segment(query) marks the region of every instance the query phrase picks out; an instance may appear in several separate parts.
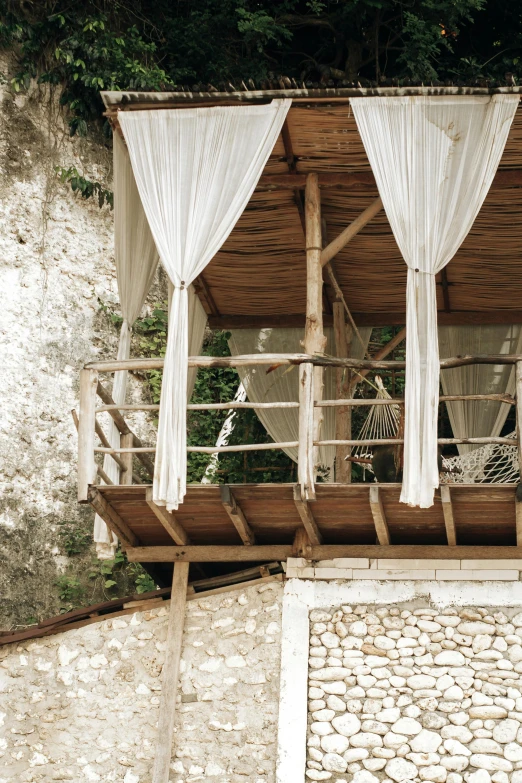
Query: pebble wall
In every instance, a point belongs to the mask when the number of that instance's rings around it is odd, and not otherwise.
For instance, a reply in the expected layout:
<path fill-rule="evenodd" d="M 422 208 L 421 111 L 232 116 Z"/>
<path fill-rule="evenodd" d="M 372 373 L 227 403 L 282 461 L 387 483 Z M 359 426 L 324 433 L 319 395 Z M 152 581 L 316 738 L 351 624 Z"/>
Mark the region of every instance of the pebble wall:
<path fill-rule="evenodd" d="M 522 612 L 513 609 L 451 608 L 440 610 L 424 608 L 341 606 L 329 610 L 315 609 L 310 612 L 309 703 L 307 780 L 337 783 L 401 783 L 405 781 L 443 783 L 522 783 Z"/>
<path fill-rule="evenodd" d="M 0 783 L 50 783 L 54 781 L 74 781 L 78 783 L 150 783 L 154 752 L 169 606 L 165 606 L 122 616 L 49 637 L 0 648 Z M 279 684 L 282 583 L 271 582 L 188 602 L 187 607 L 181 669 L 181 701 L 177 714 L 170 783 L 194 783 L 207 780 L 222 783 L 274 783 Z"/>

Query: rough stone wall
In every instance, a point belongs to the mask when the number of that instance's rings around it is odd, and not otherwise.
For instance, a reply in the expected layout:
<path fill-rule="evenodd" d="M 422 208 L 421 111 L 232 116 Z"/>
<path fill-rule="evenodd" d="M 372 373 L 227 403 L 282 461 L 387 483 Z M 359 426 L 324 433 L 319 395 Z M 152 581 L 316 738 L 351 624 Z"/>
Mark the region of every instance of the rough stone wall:
<path fill-rule="evenodd" d="M 76 504 L 76 435 L 70 410 L 77 405 L 79 368 L 90 358 L 115 355 L 118 334 L 99 304 L 118 306 L 114 265 L 111 210 L 74 196 L 69 185 L 60 183 L 54 168 L 74 166 L 88 178 L 110 184 L 111 144 L 76 137 L 70 138 L 57 97 L 33 86 L 28 94 L 12 94 L 7 83 L 0 81 L 0 347 L 1 355 L 0 394 L 0 628 L 8 628 L 57 613 L 60 608 L 54 583 L 58 574 L 71 565 L 58 543 L 57 524 L 66 521 L 92 528 L 92 511 Z M 0 73 L 9 80 L 16 66 L 8 57 L 0 55 Z M 86 570 L 83 562 L 76 570 Z"/>
<path fill-rule="evenodd" d="M 327 610 L 315 609 L 310 612 L 309 717 L 307 780 L 364 783 L 423 781 L 438 783 L 519 783 L 522 779 L 522 612 L 513 609 L 459 608 L 436 609 L 410 606 L 342 606 Z"/>
<path fill-rule="evenodd" d="M 53 781 L 148 783 L 151 777 L 167 626 L 168 605 L 105 621 L 46 638 L 0 649 L 0 783 L 49 783 Z M 181 701 L 177 715 L 170 781 L 174 783 L 195 783 L 206 779 L 223 783 L 274 783 L 279 681 L 282 583 L 273 582 L 195 600 L 187 604 L 181 671 Z"/>

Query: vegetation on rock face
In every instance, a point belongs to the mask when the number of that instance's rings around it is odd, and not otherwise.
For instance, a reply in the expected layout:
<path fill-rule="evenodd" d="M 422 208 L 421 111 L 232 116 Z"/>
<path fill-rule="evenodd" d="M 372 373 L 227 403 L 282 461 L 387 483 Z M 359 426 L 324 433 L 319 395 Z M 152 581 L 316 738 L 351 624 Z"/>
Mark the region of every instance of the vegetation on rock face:
<path fill-rule="evenodd" d="M 379 84 L 390 79 L 409 81 L 465 81 L 515 83 L 522 77 L 522 13 L 520 4 L 511 0 L 318 0 L 178 0 L 87 0 L 80 3 L 63 0 L 0 0 L 0 42 L 19 51 L 19 69 L 12 83 L 19 90 L 33 78 L 62 87 L 62 103 L 69 108 L 71 133 L 86 134 L 88 122 L 101 116 L 100 90 L 121 89 L 156 90 L 211 85 L 216 89 L 231 89 L 230 85 L 253 79 L 259 87 L 284 86 L 286 76 L 304 82 L 328 84 L 330 80 Z"/>

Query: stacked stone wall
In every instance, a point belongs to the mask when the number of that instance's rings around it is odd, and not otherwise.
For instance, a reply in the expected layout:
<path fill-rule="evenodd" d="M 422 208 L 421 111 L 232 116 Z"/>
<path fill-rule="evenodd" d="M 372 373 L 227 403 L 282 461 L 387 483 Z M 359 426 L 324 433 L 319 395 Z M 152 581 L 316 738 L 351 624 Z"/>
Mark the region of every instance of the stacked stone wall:
<path fill-rule="evenodd" d="M 78 783 L 149 783 L 151 779 L 169 604 L 111 619 L 54 636 L 0 648 L 0 783 L 50 783 L 54 781 L 74 781 Z M 222 783 L 274 783 L 279 684 L 282 583 L 270 582 L 190 601 L 187 606 L 181 668 L 181 696 L 177 713 L 170 783 L 194 783 L 207 780 Z"/>
<path fill-rule="evenodd" d="M 329 780 L 333 783 L 401 783 L 405 781 L 447 783 L 522 783 L 522 612 L 516 609 L 415 607 L 419 603 L 408 606 L 345 606 L 310 611 L 308 748 L 306 778 L 313 781 Z"/>

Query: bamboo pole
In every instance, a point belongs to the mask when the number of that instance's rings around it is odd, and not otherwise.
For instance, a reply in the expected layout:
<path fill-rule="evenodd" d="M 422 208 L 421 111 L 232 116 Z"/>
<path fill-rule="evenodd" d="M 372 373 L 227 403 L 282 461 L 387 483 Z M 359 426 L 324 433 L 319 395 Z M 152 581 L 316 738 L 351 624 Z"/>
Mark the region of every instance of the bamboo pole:
<path fill-rule="evenodd" d="M 152 779 L 152 783 L 168 783 L 171 757 L 176 706 L 185 612 L 189 567 L 189 562 L 179 562 L 174 564 L 173 576 L 165 661 L 162 672 L 162 686 L 158 725 L 158 734 Z"/>
<path fill-rule="evenodd" d="M 94 483 L 97 470 L 94 458 L 95 434 L 95 419 L 96 393 L 98 382 L 98 374 L 96 370 L 84 369 L 80 371 L 80 391 L 78 437 L 78 502 L 86 502 L 88 498 L 89 485 Z"/>
<path fill-rule="evenodd" d="M 342 301 L 336 300 L 333 304 L 334 332 L 335 337 L 336 355 L 340 357 L 347 357 L 349 353 L 349 346 L 347 335 L 348 326 L 345 321 L 344 305 Z M 349 448 L 337 445 L 336 449 L 335 464 L 335 482 L 344 484 L 351 483 L 351 463 L 345 460 L 350 452 Z M 336 411 L 336 424 L 335 435 L 337 440 L 350 439 L 352 428 L 352 408 L 348 406 L 339 406 Z M 336 395 L 338 399 L 346 398 L 350 392 L 349 371 L 343 368 L 336 368 Z M 319 401 L 318 406 L 323 407 Z"/>
<path fill-rule="evenodd" d="M 519 468 L 519 473 L 520 483 L 515 498 L 516 528 L 516 536 L 517 546 L 522 546 L 522 502 L 518 498 L 518 493 L 522 479 L 522 361 L 518 361 L 516 364 L 515 376 L 516 374 L 516 426 Z"/>
<path fill-rule="evenodd" d="M 315 499 L 314 480 L 313 439 L 314 420 L 313 418 L 314 410 L 313 387 L 313 368 L 311 364 L 304 364 L 299 366 L 299 430 L 298 453 L 298 480 L 303 500 Z"/>
<path fill-rule="evenodd" d="M 312 173 L 307 176 L 305 191 L 306 255 L 306 281 L 307 285 L 306 318 L 304 340 L 304 349 L 307 354 L 323 355 L 326 347 L 326 338 L 323 332 L 323 305 L 322 301 L 323 293 L 323 284 L 321 260 L 322 247 L 321 208 L 320 194 L 317 174 Z M 313 394 L 314 400 L 320 400 L 323 396 L 323 378 L 324 372 L 322 366 L 316 366 L 313 372 Z M 319 440 L 322 426 L 323 414 L 321 408 L 316 408 L 313 412 L 313 440 Z M 315 491 L 313 485 L 305 489 L 305 500 L 315 499 Z M 313 471 L 318 461 L 317 449 L 313 449 Z"/>

